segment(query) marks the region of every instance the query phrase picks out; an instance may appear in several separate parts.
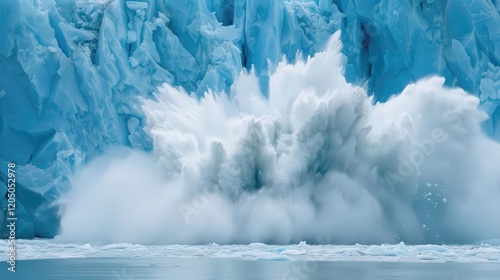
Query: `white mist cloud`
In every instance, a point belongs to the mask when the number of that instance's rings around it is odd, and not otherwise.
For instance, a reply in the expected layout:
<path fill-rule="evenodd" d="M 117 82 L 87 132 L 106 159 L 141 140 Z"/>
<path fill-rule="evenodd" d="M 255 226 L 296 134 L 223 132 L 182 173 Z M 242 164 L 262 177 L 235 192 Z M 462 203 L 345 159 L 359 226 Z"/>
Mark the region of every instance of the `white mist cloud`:
<path fill-rule="evenodd" d="M 152 155 L 134 151 L 122 151 L 109 154 L 91 163 L 75 178 L 72 191 L 62 200 L 61 238 L 69 240 L 150 243 L 248 243 L 252 242 L 293 243 L 303 240 L 313 243 L 323 240 L 336 243 L 429 242 L 471 242 L 479 239 L 500 238 L 500 146 L 481 133 L 480 124 L 487 116 L 477 108 L 479 101 L 462 90 L 445 88 L 443 78 L 432 77 L 408 86 L 401 94 L 384 103 L 375 104 L 363 88 L 348 84 L 344 79 L 340 40 L 338 32 L 332 38 L 325 52 L 295 64 L 280 63 L 270 79 L 269 97 L 265 98 L 259 91 L 257 78 L 251 73 L 243 73 L 233 87 L 231 96 L 209 92 L 199 101 L 182 90 L 166 85 L 158 89 L 157 100 L 143 100 L 143 109 L 147 118 L 146 131 L 153 137 L 154 149 Z"/>

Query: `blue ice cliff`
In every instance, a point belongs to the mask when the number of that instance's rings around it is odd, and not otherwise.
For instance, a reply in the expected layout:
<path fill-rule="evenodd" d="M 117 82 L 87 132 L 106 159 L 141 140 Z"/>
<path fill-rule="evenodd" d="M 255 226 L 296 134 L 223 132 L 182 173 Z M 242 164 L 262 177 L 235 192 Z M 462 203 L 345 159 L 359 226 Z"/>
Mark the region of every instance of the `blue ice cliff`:
<path fill-rule="evenodd" d="M 148 127 L 141 100 L 152 98 L 157 87 L 165 83 L 182 88 L 200 98 L 206 90 L 229 93 L 243 69 L 253 71 L 258 82 L 255 91 L 272 98 L 271 74 L 283 58 L 292 62 L 324 50 L 331 35 L 340 29 L 346 81 L 366 85 L 374 100 L 384 102 L 403 91 L 408 84 L 433 74 L 444 77 L 444 86 L 458 87 L 479 98 L 481 108 L 490 117 L 482 122 L 482 129 L 495 139 L 500 139 L 500 2 L 493 0 L 302 0 L 183 0 L 145 0 L 141 1 L 101 0 L 0 0 L 0 164 L 0 193 L 4 198 L 6 191 L 7 162 L 17 163 L 17 238 L 53 237 L 59 232 L 59 209 L 55 201 L 70 188 L 69 178 L 77 168 L 115 146 L 128 146 L 138 150 L 156 151 L 154 135 Z M 433 234 L 405 239 L 415 242 L 453 242 L 468 241 L 473 237 L 442 239 Z M 427 216 L 425 203 L 414 203 L 413 210 L 420 213 L 415 220 Z M 4 235 L 7 200 L 2 198 L 0 216 Z"/>

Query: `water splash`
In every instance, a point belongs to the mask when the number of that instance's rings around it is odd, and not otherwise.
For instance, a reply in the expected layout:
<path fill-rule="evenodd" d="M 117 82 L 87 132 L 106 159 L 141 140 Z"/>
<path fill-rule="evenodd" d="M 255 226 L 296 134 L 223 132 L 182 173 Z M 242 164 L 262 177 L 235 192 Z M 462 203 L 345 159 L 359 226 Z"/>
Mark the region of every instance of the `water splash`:
<path fill-rule="evenodd" d="M 154 147 L 152 154 L 124 150 L 109 154 L 91 163 L 74 179 L 72 191 L 62 198 L 61 239 L 121 242 L 198 244 L 203 243 L 298 243 L 301 239 L 313 244 L 322 236 L 330 236 L 330 243 L 390 243 L 402 241 L 409 243 L 464 243 L 500 237 L 500 145 L 482 134 L 480 125 L 487 117 L 478 107 L 479 100 L 460 89 L 445 88 L 443 78 L 431 77 L 407 86 L 403 92 L 384 103 L 375 104 L 364 88 L 345 82 L 343 66 L 346 59 L 339 53 L 342 48 L 338 33 L 332 37 L 326 50 L 312 58 L 292 64 L 281 62 L 270 78 L 269 97 L 265 99 L 259 90 L 259 82 L 253 73 L 242 73 L 229 95 L 209 92 L 200 101 L 180 89 L 165 85 L 158 89 L 157 100 L 143 100 L 143 110 L 147 118 L 146 129 L 153 139 Z"/>

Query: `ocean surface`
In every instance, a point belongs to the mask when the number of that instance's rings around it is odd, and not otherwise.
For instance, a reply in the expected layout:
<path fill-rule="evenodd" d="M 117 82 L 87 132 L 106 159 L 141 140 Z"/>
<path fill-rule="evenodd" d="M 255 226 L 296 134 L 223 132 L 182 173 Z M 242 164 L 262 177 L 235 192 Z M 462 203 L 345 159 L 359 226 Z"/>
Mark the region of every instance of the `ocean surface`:
<path fill-rule="evenodd" d="M 255 261 L 236 259 L 186 258 L 129 258 L 87 258 L 28 260 L 18 262 L 17 273 L 8 272 L 4 262 L 0 271 L 0 279 L 13 279 L 26 280 L 45 279 L 49 280 L 70 279 L 88 280 L 93 279 L 112 279 L 117 280 L 134 279 L 204 280 L 295 280 L 358 279 L 385 280 L 392 279 L 396 280 L 407 279 L 466 280 L 499 279 L 500 273 L 500 264 L 496 263 L 418 263 L 325 261 Z"/>
<path fill-rule="evenodd" d="M 7 263 L 8 245 L 5 240 L 0 240 L 0 279 L 34 280 L 39 279 L 111 279 L 115 280 L 132 279 L 206 280 L 243 279 L 301 280 L 330 279 L 437 279 L 442 280 L 489 279 L 496 280 L 500 279 L 500 247 L 497 240 L 472 245 L 408 245 L 403 243 L 379 245 L 311 245 L 304 242 L 290 245 L 270 245 L 259 243 L 244 245 L 221 245 L 217 244 L 197 245 L 147 245 L 120 243 L 111 244 L 101 243 L 69 243 L 56 239 L 37 239 L 35 240 L 18 240 L 16 254 L 16 273 L 9 272 Z"/>

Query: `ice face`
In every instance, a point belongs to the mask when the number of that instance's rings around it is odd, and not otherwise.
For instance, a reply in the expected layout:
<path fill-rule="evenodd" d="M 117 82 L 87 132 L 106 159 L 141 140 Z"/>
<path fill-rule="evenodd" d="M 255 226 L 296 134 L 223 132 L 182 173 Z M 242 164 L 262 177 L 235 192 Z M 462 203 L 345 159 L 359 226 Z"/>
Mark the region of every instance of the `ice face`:
<path fill-rule="evenodd" d="M 164 83 L 181 87 L 199 97 L 208 89 L 218 92 L 229 92 L 242 69 L 253 70 L 258 81 L 254 91 L 266 96 L 270 94 L 269 71 L 273 73 L 283 56 L 290 61 L 322 51 L 330 35 L 341 29 L 347 81 L 359 83 L 368 82 L 369 92 L 374 94 L 376 100 L 386 101 L 390 95 L 399 93 L 411 82 L 430 74 L 443 76 L 447 86 L 458 86 L 480 98 L 481 106 L 491 118 L 482 123 L 487 132 L 499 138 L 497 126 L 500 112 L 497 108 L 500 92 L 500 44 L 498 2 L 486 0 L 465 1 L 412 1 L 387 0 L 375 1 L 329 0 L 307 1 L 207 0 L 185 0 L 181 6 L 177 1 L 48 0 L 44 1 L 19 0 L 0 2 L 0 166 L 13 162 L 18 163 L 18 237 L 53 236 L 57 233 L 59 221 L 54 201 L 71 187 L 68 179 L 77 168 L 112 147 L 125 146 L 148 151 L 154 149 L 151 134 L 145 132 L 145 113 L 138 99 L 151 97 L 156 87 Z M 6 193 L 6 186 L 0 182 L 0 194 Z M 4 180 L 7 168 L 1 168 L 0 173 Z M 2 210 L 6 209 L 6 201 L 2 200 Z"/>

